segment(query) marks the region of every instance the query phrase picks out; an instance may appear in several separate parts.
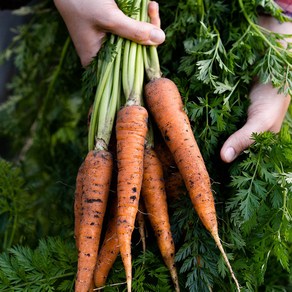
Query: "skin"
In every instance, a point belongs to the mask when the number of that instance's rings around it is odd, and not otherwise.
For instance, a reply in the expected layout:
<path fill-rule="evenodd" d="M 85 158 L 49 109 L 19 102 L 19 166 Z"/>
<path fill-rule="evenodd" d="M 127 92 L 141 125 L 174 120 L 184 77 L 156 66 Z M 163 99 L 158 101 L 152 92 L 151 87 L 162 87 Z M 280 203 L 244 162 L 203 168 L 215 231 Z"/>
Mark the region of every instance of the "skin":
<path fill-rule="evenodd" d="M 159 8 L 156 2 L 150 2 L 148 12 L 151 23 L 138 22 L 125 16 L 119 9 L 113 0 L 55 0 L 55 4 L 66 24 L 83 66 L 87 66 L 100 49 L 103 40 L 106 33 L 113 33 L 145 45 L 158 45 L 164 42 L 165 38 L 165 34 L 160 28 Z M 250 93 L 250 105 L 248 111 L 246 124 L 228 138 L 222 147 L 220 154 L 222 160 L 227 163 L 232 162 L 239 154 L 253 143 L 250 135 L 254 132 L 261 132 L 268 131 L 279 132 L 288 107 L 290 103 L 290 96 L 285 96 L 282 94 L 278 94 L 276 89 L 269 83 L 264 85 L 257 82 L 253 86 Z M 280 23 L 273 18 L 265 16 L 259 18 L 259 24 L 269 30 L 287 34 L 292 33 L 292 23 Z M 292 39 L 287 39 L 288 43 Z"/>
<path fill-rule="evenodd" d="M 151 23 L 144 23 L 135 20 L 128 17 L 119 9 L 114 0 L 54 0 L 55 4 L 65 22 L 83 66 L 88 65 L 93 57 L 97 54 L 101 46 L 106 33 L 113 33 L 125 38 L 132 40 L 145 45 L 160 45 L 165 39 L 165 34 L 160 28 L 160 19 L 158 13 L 158 3 L 151 2 L 149 6 L 149 15 L 151 19 Z"/>

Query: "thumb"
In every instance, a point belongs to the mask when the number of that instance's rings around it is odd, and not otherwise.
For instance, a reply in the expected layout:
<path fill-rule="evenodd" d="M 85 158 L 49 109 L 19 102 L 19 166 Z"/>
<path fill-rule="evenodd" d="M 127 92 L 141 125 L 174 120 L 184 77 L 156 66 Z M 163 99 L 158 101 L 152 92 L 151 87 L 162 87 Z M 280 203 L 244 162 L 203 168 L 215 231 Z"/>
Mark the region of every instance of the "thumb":
<path fill-rule="evenodd" d="M 231 135 L 225 142 L 221 149 L 220 154 L 221 158 L 224 162 L 229 163 L 233 161 L 239 154 L 247 148 L 254 142 L 251 138 L 252 133 L 259 132 L 261 131 L 259 124 L 259 123 L 256 122 L 251 120 L 248 120 L 246 124 L 240 129 Z"/>
<path fill-rule="evenodd" d="M 165 38 L 165 33 L 158 26 L 154 25 L 157 22 L 156 19 L 154 24 L 140 21 L 136 20 L 125 15 L 121 10 L 116 10 L 116 17 L 114 17 L 110 27 L 109 27 L 108 31 L 112 33 L 116 34 L 122 37 L 144 45 L 158 45 L 164 42 Z"/>

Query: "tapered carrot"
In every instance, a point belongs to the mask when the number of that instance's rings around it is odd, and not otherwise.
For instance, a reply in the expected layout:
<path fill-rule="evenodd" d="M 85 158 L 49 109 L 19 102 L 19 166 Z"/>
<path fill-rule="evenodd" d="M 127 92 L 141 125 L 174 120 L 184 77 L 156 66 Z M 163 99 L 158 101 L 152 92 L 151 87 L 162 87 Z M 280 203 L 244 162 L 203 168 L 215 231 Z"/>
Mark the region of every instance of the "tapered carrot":
<path fill-rule="evenodd" d="M 145 207 L 152 227 L 154 231 L 160 251 L 164 261 L 170 272 L 174 285 L 176 291 L 180 291 L 178 282 L 178 278 L 174 260 L 175 254 L 175 248 L 173 240 L 169 221 L 167 201 L 164 184 L 162 165 L 153 149 L 149 148 L 145 148 L 144 157 L 144 170 L 142 188 L 142 195 L 145 203 Z"/>
<path fill-rule="evenodd" d="M 236 284 L 238 291 L 240 291 L 239 284 L 235 276 L 220 240 L 218 232 L 218 226 L 214 201 L 209 175 L 206 169 L 201 153 L 194 137 L 190 123 L 187 115 L 183 109 L 183 105 L 180 94 L 174 82 L 166 78 L 153 78 L 146 85 L 145 90 L 146 102 L 163 136 L 165 141 L 174 157 L 176 163 L 185 183 L 194 207 L 203 224 L 211 234 L 222 254 Z"/>
<path fill-rule="evenodd" d="M 103 287 L 105 284 L 109 273 L 119 253 L 119 245 L 117 233 L 117 201 L 116 199 L 111 202 L 111 210 L 107 227 L 103 243 L 101 247 L 98 255 L 95 269 L 94 274 L 94 282 L 96 287 Z"/>
<path fill-rule="evenodd" d="M 91 150 L 87 155 L 84 162 L 84 175 L 82 199 L 82 210 L 79 228 L 78 253 L 78 266 L 75 287 L 75 292 L 87 292 L 92 288 L 93 274 L 96 263 L 102 225 L 107 203 L 112 171 L 112 167 L 113 163 L 111 154 L 105 150 Z"/>
<path fill-rule="evenodd" d="M 131 238 L 134 227 L 136 215 L 137 214 L 143 174 L 143 158 L 145 139 L 147 131 L 147 125 L 148 113 L 144 107 L 136 105 L 126 106 L 118 112 L 116 124 L 117 154 L 118 175 L 117 180 L 118 208 L 118 212 L 117 229 L 120 248 L 120 252 L 125 269 L 126 274 L 128 291 L 131 291 L 132 277 L 131 248 Z"/>

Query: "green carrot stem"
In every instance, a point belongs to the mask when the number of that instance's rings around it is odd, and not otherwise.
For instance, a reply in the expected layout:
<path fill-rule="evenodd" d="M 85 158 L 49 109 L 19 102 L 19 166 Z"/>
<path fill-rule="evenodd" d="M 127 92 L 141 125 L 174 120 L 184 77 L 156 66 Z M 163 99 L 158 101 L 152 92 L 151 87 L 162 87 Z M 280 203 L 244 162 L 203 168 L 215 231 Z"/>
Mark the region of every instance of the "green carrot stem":
<path fill-rule="evenodd" d="M 144 75 L 143 46 L 132 41 L 130 43 L 129 55 L 128 59 L 127 76 L 129 87 L 129 95 L 125 97 L 127 100 L 127 104 L 136 104 L 141 105 L 143 100 L 142 96 L 143 92 Z M 135 8 L 139 8 L 139 14 L 135 15 L 135 19 L 139 20 L 143 20 L 145 17 L 145 11 L 146 9 L 145 4 L 146 4 L 145 0 L 135 2 Z M 125 75 L 122 76 L 125 77 Z"/>
<path fill-rule="evenodd" d="M 130 40 L 126 40 L 125 43 L 123 56 L 122 69 L 122 81 L 123 91 L 126 98 L 127 99 L 130 94 L 130 87 L 128 79 L 128 72 L 129 58 L 129 54 L 131 42 Z"/>
<path fill-rule="evenodd" d="M 107 99 L 109 98 L 110 85 L 108 84 L 113 77 L 111 76 L 113 69 L 114 63 L 119 51 L 121 51 L 122 42 L 119 37 L 117 43 L 114 53 L 109 60 L 104 61 L 107 63 L 102 65 L 104 70 L 100 76 L 100 80 L 99 80 L 94 101 L 92 113 L 90 122 L 88 138 L 88 146 L 89 150 L 94 149 L 95 143 L 95 138 L 103 139 L 103 134 L 99 133 L 101 136 L 95 137 L 98 129 L 98 124 L 100 125 L 102 124 L 101 120 L 105 121 L 105 117 L 98 118 L 99 115 L 99 114 L 105 112 L 100 109 L 100 104 L 102 100 L 102 108 L 106 108 L 108 103 Z M 116 37 L 112 36 L 110 42 L 112 45 Z M 97 124 L 98 119 L 100 120 Z M 107 110 L 104 111 L 107 112 Z"/>
<path fill-rule="evenodd" d="M 141 6 L 140 19 L 141 21 L 146 22 L 148 19 L 148 7 L 149 1 L 147 0 L 142 0 Z"/>
<path fill-rule="evenodd" d="M 108 130 L 105 128 L 109 127 L 105 123 L 107 119 L 108 109 L 110 101 L 112 97 L 113 77 L 113 73 L 114 67 L 113 67 L 104 88 L 103 95 L 98 108 L 97 120 L 97 126 L 96 130 L 95 139 L 101 138 L 105 140 L 107 135 Z"/>
<path fill-rule="evenodd" d="M 147 77 L 150 80 L 161 77 L 160 64 L 156 46 L 143 46 L 143 53 L 144 65 Z M 150 22 L 149 21 L 147 10 L 149 4 L 149 0 L 142 0 L 141 16 L 141 20 Z"/>
<path fill-rule="evenodd" d="M 106 126 L 106 131 L 104 139 L 108 145 L 110 139 L 116 113 L 120 106 L 121 83 L 121 50 L 119 50 L 116 57 L 113 74 L 113 79 L 111 97 L 108 108 L 107 117 L 106 121 L 102 124 Z M 124 40 L 120 37 L 118 41 L 118 46 L 121 47 Z"/>
<path fill-rule="evenodd" d="M 133 88 L 136 71 L 135 68 L 137 49 L 138 44 L 132 41 L 131 40 L 130 46 L 128 64 L 127 77 L 130 91 L 130 95 Z M 130 98 L 128 97 L 130 96 L 126 96 L 126 99 Z"/>

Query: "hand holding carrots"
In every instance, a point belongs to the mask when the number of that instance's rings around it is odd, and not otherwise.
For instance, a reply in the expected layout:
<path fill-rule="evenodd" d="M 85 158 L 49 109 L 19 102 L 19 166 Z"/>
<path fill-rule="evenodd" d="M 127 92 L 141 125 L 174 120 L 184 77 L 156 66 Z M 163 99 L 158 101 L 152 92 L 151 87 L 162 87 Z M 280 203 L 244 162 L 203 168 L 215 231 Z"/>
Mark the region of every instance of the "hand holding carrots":
<path fill-rule="evenodd" d="M 125 15 L 118 7 L 114 0 L 89 0 L 85 1 L 73 0 L 54 0 L 55 4 L 66 24 L 83 66 L 87 66 L 99 50 L 101 46 L 106 33 L 112 33 L 145 45 L 159 45 L 165 40 L 165 34 L 156 23 L 160 23 L 156 7 L 158 6 L 156 2 L 149 2 L 150 23 L 135 20 Z"/>

